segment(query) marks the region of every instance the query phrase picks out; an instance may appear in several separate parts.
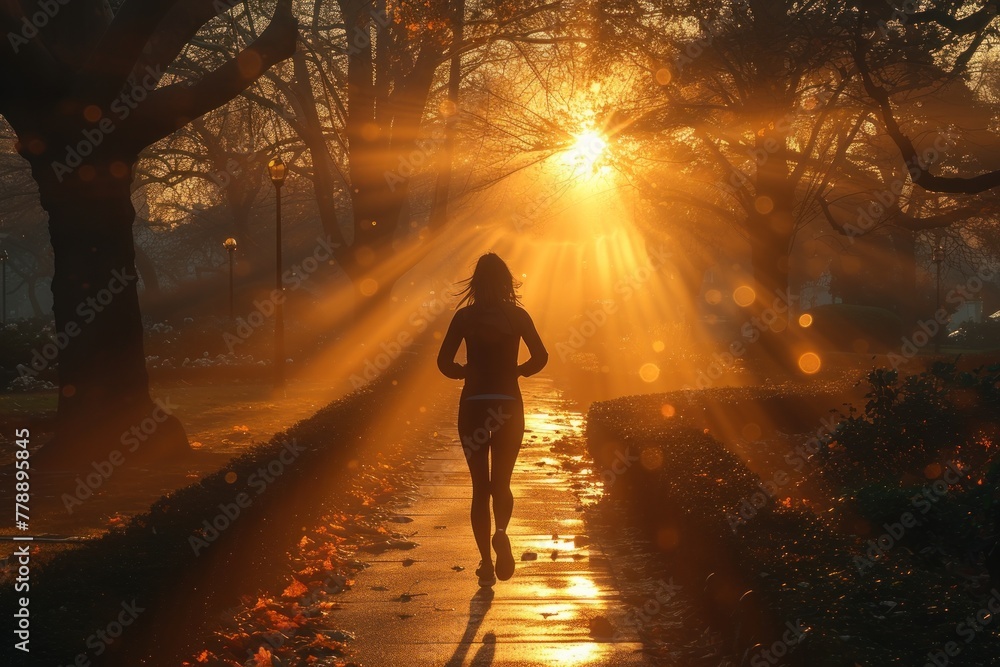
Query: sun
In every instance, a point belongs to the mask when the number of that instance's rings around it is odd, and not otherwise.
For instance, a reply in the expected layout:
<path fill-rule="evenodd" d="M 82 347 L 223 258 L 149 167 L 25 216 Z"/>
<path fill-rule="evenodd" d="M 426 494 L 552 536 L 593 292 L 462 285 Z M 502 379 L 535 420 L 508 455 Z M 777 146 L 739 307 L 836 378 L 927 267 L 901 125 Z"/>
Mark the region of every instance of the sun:
<path fill-rule="evenodd" d="M 593 175 L 602 169 L 601 163 L 608 152 L 608 142 L 605 136 L 599 131 L 591 127 L 573 135 L 574 141 L 566 151 L 564 159 L 566 164 L 574 173 L 582 175 Z"/>

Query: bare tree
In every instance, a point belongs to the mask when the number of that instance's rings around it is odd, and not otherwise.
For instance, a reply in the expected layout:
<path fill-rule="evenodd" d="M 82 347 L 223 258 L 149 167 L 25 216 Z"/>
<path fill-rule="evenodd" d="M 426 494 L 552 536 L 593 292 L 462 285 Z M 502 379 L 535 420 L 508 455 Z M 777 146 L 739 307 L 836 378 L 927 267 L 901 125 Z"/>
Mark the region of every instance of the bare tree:
<path fill-rule="evenodd" d="M 865 91 L 876 104 L 887 133 L 897 148 L 915 184 L 928 191 L 957 194 L 976 194 L 1000 185 L 1000 168 L 971 176 L 934 174 L 934 166 L 922 159 L 923 152 L 899 121 L 899 110 L 894 107 L 893 98 L 901 89 L 892 76 L 900 50 L 910 55 L 917 64 L 925 64 L 920 73 L 933 84 L 943 87 L 970 75 L 973 61 L 984 58 L 999 25 L 1000 2 L 988 0 L 970 10 L 969 3 L 950 0 L 922 9 L 915 5 L 893 10 L 870 3 L 859 4 L 856 20 L 851 30 L 854 47 L 852 53 Z M 903 85 L 904 92 L 910 87 Z"/>
<path fill-rule="evenodd" d="M 136 285 L 131 180 L 141 150 L 240 94 L 272 66 L 293 55 L 297 38 L 297 22 L 292 13 L 290 0 L 279 0 L 267 29 L 237 56 L 194 81 L 165 76 L 165 71 L 204 24 L 238 4 L 230 0 L 124 0 L 115 12 L 104 0 L 53 3 L 49 15 L 39 11 L 39 5 L 22 0 L 4 0 L 0 5 L 0 27 L 13 36 L 0 47 L 0 111 L 18 135 L 18 152 L 29 162 L 43 208 L 47 211 L 56 264 L 52 285 L 59 351 L 59 400 L 57 437 L 50 450 L 61 456 L 116 444 L 121 434 L 153 412 L 143 350 L 143 336 Z M 187 445 L 182 428 L 172 416 L 158 430 L 154 441 L 163 446 Z"/>

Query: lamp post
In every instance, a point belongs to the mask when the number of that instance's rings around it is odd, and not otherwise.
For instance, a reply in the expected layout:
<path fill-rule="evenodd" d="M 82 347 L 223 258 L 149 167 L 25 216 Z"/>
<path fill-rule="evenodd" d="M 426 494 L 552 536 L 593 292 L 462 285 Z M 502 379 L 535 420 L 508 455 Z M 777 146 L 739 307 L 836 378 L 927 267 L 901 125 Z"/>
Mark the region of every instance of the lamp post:
<path fill-rule="evenodd" d="M 939 241 L 932 254 L 932 260 L 936 266 L 936 308 L 935 313 L 941 309 L 941 269 L 945 256 L 944 249 L 940 241 Z M 943 324 L 935 336 L 935 353 L 939 353 L 942 334 L 947 330 Z"/>
<path fill-rule="evenodd" d="M 237 242 L 235 238 L 229 237 L 224 242 L 224 248 L 228 251 L 229 263 L 229 309 L 231 322 L 235 321 L 234 298 L 234 253 L 237 248 Z"/>
<path fill-rule="evenodd" d="M 6 299 L 7 295 L 7 282 L 6 278 L 7 274 L 7 263 L 9 259 L 8 252 L 4 249 L 0 249 L 0 264 L 2 264 L 2 288 L 2 306 L 2 325 L 5 326 L 7 317 Z"/>
<path fill-rule="evenodd" d="M 269 173 L 276 192 L 276 285 L 275 326 L 275 347 L 274 351 L 275 381 L 277 387 L 284 388 L 284 368 L 285 364 L 284 343 L 284 332 L 282 270 L 281 213 L 281 189 L 287 175 L 287 168 L 281 157 L 275 157 L 268 164 Z"/>

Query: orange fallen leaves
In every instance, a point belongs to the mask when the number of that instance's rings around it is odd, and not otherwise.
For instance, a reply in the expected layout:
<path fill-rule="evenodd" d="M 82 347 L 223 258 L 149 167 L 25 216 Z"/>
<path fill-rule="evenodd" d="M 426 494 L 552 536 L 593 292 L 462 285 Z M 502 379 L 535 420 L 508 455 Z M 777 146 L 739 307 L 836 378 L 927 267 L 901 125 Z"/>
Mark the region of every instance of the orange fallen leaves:
<path fill-rule="evenodd" d="M 273 667 L 272 656 L 271 652 L 264 647 L 260 647 L 257 653 L 254 657 L 254 663 L 255 667 Z"/>
<path fill-rule="evenodd" d="M 276 611 L 268 609 L 265 613 L 268 622 L 272 628 L 279 630 L 290 630 L 297 629 L 305 619 L 301 615 L 297 615 L 294 619 Z"/>
<path fill-rule="evenodd" d="M 283 591 L 282 596 L 287 599 L 294 599 L 302 596 L 308 591 L 308 587 L 307 587 L 297 580 L 295 580 Z"/>

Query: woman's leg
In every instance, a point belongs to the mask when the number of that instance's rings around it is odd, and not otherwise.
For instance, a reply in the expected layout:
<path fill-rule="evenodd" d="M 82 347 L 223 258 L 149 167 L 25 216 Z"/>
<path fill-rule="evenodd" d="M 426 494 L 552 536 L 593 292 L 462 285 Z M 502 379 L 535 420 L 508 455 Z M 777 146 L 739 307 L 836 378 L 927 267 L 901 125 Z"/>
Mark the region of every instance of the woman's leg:
<path fill-rule="evenodd" d="M 491 543 L 496 552 L 496 577 L 501 580 L 507 580 L 514 574 L 515 566 L 510 540 L 505 532 L 512 514 L 514 499 L 510 487 L 511 477 L 522 442 L 524 427 L 523 408 L 519 401 L 505 401 L 494 406 L 492 416 L 495 422 L 490 445 L 492 460 L 490 487 L 496 524 L 496 532 L 492 538 Z"/>
<path fill-rule="evenodd" d="M 490 476 L 490 490 L 493 500 L 493 511 L 497 529 L 505 531 L 512 515 L 514 500 L 510 487 L 512 474 L 522 443 L 524 431 L 524 421 L 523 406 L 520 401 L 502 401 L 494 405 L 491 417 L 494 422 L 502 422 L 493 429 L 490 444 L 492 460 L 492 468 Z"/>
<path fill-rule="evenodd" d="M 490 541 L 491 527 L 490 505 L 489 432 L 485 427 L 486 413 L 477 402 L 462 401 L 459 408 L 458 427 L 460 437 L 472 480 L 472 502 L 470 515 L 473 532 L 484 565 L 492 566 L 492 557 Z"/>

